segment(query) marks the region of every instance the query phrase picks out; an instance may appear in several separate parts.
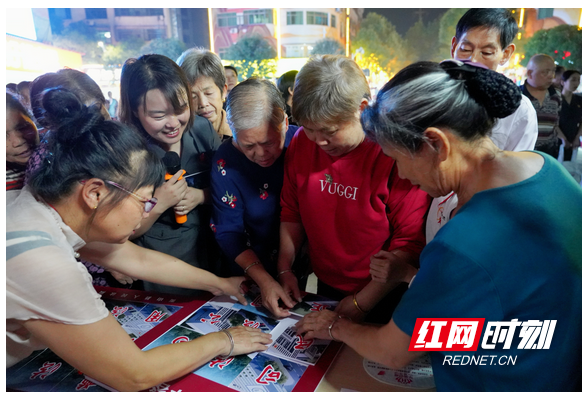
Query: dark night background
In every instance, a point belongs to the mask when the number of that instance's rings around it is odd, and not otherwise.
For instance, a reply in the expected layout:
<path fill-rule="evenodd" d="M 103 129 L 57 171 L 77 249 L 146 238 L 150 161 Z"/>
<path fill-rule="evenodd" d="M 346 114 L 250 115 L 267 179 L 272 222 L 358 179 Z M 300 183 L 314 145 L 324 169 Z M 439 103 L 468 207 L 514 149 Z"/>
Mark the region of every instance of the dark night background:
<path fill-rule="evenodd" d="M 435 18 L 439 17 L 449 9 L 447 8 L 364 8 L 363 18 L 369 13 L 374 12 L 384 16 L 395 26 L 397 31 L 400 35 L 404 35 L 412 25 L 418 21 L 420 15 L 422 15 L 423 22 L 426 24 L 432 22 Z"/>

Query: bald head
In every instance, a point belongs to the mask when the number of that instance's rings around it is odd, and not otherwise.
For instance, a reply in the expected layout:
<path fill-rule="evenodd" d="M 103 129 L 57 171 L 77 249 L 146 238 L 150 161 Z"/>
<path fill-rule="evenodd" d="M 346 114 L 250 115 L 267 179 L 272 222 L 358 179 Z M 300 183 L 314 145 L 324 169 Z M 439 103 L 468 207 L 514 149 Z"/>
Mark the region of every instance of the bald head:
<path fill-rule="evenodd" d="M 542 90 L 547 90 L 552 83 L 555 72 L 555 62 L 551 56 L 544 54 L 535 54 L 530 60 L 527 66 L 527 83 L 534 88 Z"/>

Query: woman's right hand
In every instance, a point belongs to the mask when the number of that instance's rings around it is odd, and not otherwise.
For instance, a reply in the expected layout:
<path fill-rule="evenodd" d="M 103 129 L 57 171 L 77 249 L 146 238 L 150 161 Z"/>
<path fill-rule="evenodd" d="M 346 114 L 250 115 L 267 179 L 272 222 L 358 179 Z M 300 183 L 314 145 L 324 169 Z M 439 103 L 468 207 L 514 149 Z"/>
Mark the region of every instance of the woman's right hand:
<path fill-rule="evenodd" d="M 286 293 L 290 295 L 292 298 L 298 302 L 302 302 L 302 297 L 298 285 L 298 281 L 295 274 L 291 271 L 284 273 L 280 274 L 278 278 L 282 287 Z"/>
<path fill-rule="evenodd" d="M 156 197 L 158 201 L 157 205 L 164 208 L 165 210 L 178 204 L 184 197 L 188 188 L 187 184 L 185 179 L 178 180 L 182 174 L 183 170 L 180 170 L 155 191 L 154 197 Z"/>
<path fill-rule="evenodd" d="M 292 300 L 292 298 L 287 294 L 279 283 L 270 277 L 266 282 L 257 283 L 261 290 L 262 302 L 263 306 L 277 317 L 282 318 L 288 317 L 290 314 L 288 309 L 294 307 L 297 302 Z M 279 302 L 280 298 L 287 308 L 280 307 Z"/>
<path fill-rule="evenodd" d="M 272 338 L 270 334 L 262 332 L 261 329 L 241 326 L 229 328 L 227 331 L 232 335 L 234 346 L 231 356 L 246 354 L 254 352 L 265 351 L 272 342 Z M 229 337 L 223 332 L 218 332 L 218 334 L 223 336 L 226 343 L 224 350 L 218 355 L 222 357 L 228 356 L 231 350 L 231 343 Z"/>

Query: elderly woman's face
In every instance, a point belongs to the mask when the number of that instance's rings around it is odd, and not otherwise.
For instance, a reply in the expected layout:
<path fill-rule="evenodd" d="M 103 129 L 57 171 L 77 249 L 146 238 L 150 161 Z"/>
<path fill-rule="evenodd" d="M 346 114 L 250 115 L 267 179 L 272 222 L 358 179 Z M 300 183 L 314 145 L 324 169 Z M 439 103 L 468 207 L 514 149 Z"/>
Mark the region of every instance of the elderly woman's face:
<path fill-rule="evenodd" d="M 222 112 L 223 102 L 226 95 L 226 84 L 222 92 L 211 77 L 201 76 L 196 81 L 192 87 L 192 105 L 197 114 L 209 120 L 215 129 L 218 131 L 220 127 L 220 123 L 222 119 Z"/>
<path fill-rule="evenodd" d="M 385 155 L 395 160 L 398 174 L 401 179 L 408 179 L 413 184 L 433 197 L 438 197 L 448 194 L 441 188 L 439 169 L 435 159 L 437 159 L 435 151 L 425 144 L 422 146 L 421 150 L 414 154 L 409 153 L 408 150 L 403 149 L 387 144 L 380 144 Z"/>
<path fill-rule="evenodd" d="M 285 131 L 287 128 L 287 119 L 285 119 L 280 128 L 276 130 L 267 123 L 260 126 L 248 129 L 242 130 L 237 133 L 237 140 L 235 146 L 251 161 L 263 167 L 270 167 L 279 158 L 283 151 L 285 140 Z"/>
<path fill-rule="evenodd" d="M 331 157 L 340 157 L 350 152 L 361 144 L 365 138 L 359 117 L 361 113 L 368 103 L 367 99 L 362 99 L 353 119 L 349 121 L 334 122 L 310 121 L 301 123 L 307 138 L 312 141 Z"/>
<path fill-rule="evenodd" d="M 358 118 L 348 122 L 342 122 L 338 124 L 326 124 L 310 122 L 302 124 L 304 128 L 304 132 L 310 141 L 314 142 L 324 151 L 330 156 L 334 157 L 343 156 L 351 151 L 361 144 L 364 138 L 363 130 L 359 118 L 359 111 Z"/>

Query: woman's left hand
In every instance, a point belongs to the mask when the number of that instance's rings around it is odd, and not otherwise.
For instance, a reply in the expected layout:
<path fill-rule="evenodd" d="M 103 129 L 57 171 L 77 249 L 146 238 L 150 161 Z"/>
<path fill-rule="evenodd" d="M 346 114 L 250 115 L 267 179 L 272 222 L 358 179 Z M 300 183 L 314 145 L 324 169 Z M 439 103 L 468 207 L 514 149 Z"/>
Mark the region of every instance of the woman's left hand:
<path fill-rule="evenodd" d="M 329 334 L 328 328 L 338 317 L 338 313 L 328 310 L 322 310 L 317 312 L 312 312 L 308 314 L 301 320 L 295 324 L 296 331 L 298 335 L 303 335 L 303 339 L 311 339 L 315 338 L 333 340 Z"/>
<path fill-rule="evenodd" d="M 185 215 L 204 202 L 204 190 L 195 188 L 189 186 L 183 199 L 174 206 L 174 212 L 178 215 Z"/>
<path fill-rule="evenodd" d="M 341 300 L 335 310 L 335 314 L 340 314 L 351 319 L 352 321 L 357 322 L 361 322 L 365 318 L 366 314 L 358 310 L 354 303 L 353 299 L 353 295 L 349 295 Z"/>

